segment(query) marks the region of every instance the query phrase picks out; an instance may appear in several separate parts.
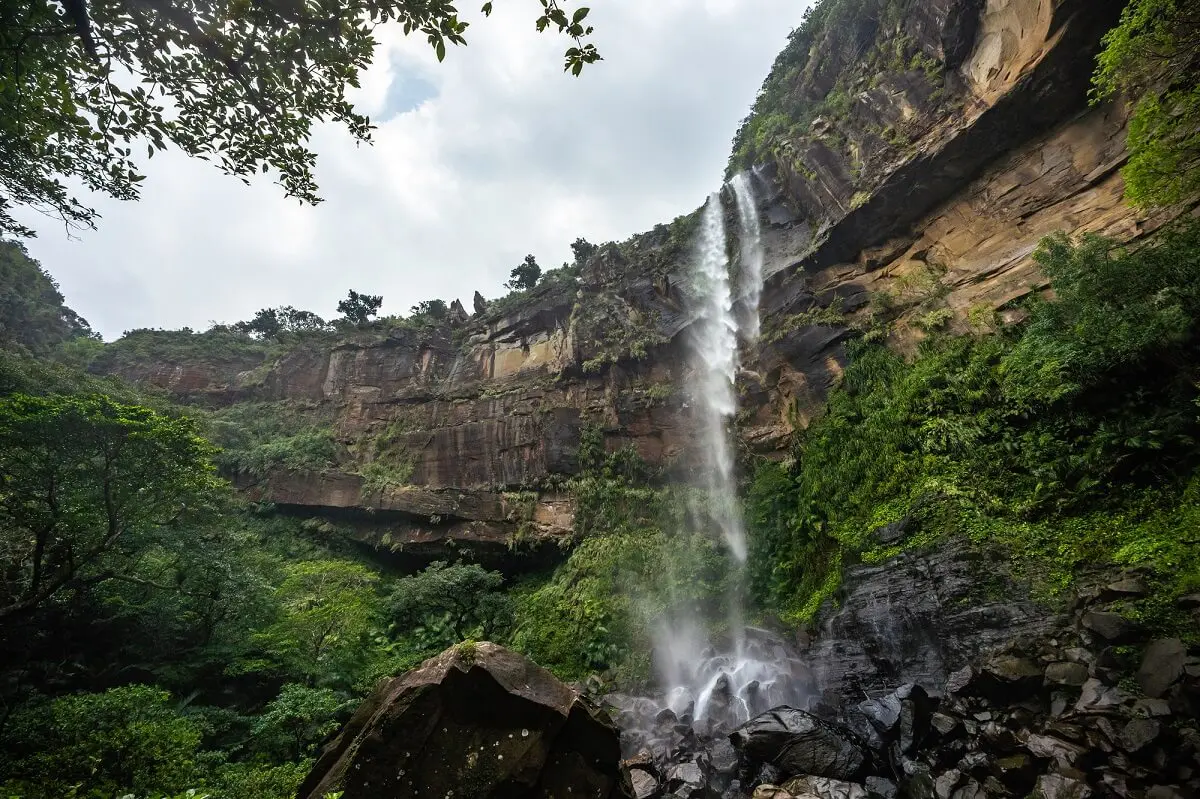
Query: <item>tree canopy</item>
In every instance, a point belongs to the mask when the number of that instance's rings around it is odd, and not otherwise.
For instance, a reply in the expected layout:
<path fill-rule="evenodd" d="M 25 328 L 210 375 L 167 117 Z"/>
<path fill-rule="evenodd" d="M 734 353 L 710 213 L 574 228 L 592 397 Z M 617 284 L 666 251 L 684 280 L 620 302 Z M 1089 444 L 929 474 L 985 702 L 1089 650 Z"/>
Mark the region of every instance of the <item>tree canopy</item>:
<path fill-rule="evenodd" d="M 350 323 L 356 325 L 365 325 L 371 317 L 376 315 L 383 302 L 382 296 L 361 294 L 353 290 L 349 290 L 347 299 L 338 302 L 337 311 Z"/>
<path fill-rule="evenodd" d="M 143 175 L 134 151 L 145 147 L 147 159 L 170 144 L 244 179 L 273 170 L 286 193 L 308 203 L 320 202 L 312 170 L 316 157 L 308 145 L 314 123 L 331 121 L 343 125 L 357 141 L 370 141 L 373 125 L 345 97 L 375 53 L 377 25 L 391 21 L 425 37 L 441 61 L 449 44 L 463 45 L 468 24 L 449 0 L 316 0 L 306 3 L 283 0 L 201 0 L 183 5 L 161 0 L 0 0 L 0 232 L 34 234 L 11 215 L 19 206 L 31 206 L 74 226 L 94 226 L 97 212 L 74 197 L 68 183 L 123 200 L 137 199 Z M 556 29 L 574 41 L 565 54 L 565 69 L 576 75 L 601 56 L 589 42 L 588 8 L 569 9 L 561 0 L 542 0 L 537 30 Z M 491 14 L 492 2 L 486 2 L 481 13 Z"/>
<path fill-rule="evenodd" d="M 511 290 L 525 290 L 535 288 L 542 275 L 542 270 L 533 255 L 529 254 L 525 258 L 523 262 L 512 270 L 510 274 L 510 280 L 504 285 Z"/>
<path fill-rule="evenodd" d="M 17 394 L 0 401 L 0 622 L 34 611 L 63 593 L 112 580 L 131 579 L 127 569 L 172 526 L 210 504 L 219 484 L 209 459 L 215 449 L 197 435 L 190 419 L 172 419 L 147 408 L 117 403 L 102 395 L 36 397 Z"/>

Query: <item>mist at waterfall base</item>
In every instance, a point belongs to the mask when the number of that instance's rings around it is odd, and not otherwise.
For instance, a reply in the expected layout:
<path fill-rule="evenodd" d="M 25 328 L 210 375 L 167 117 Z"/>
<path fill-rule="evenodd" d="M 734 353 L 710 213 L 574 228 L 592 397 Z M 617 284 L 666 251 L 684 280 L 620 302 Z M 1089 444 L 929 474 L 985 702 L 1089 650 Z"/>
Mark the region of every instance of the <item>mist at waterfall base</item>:
<path fill-rule="evenodd" d="M 735 381 L 739 365 L 739 341 L 753 346 L 759 334 L 758 307 L 763 277 L 763 245 L 752 175 L 741 173 L 723 190 L 712 193 L 704 207 L 696 244 L 691 296 L 696 320 L 692 327 L 690 396 L 697 425 L 699 476 L 695 482 L 703 501 L 688 515 L 699 523 L 707 522 L 713 534 L 722 537 L 729 560 L 730 588 L 724 602 L 725 619 L 697 618 L 694 611 L 676 609 L 670 616 L 655 620 L 655 669 L 664 693 L 655 697 L 620 697 L 617 703 L 627 757 L 644 750 L 658 753 L 675 745 L 683 728 L 705 739 L 723 736 L 739 724 L 777 705 L 803 706 L 813 691 L 811 673 L 780 637 L 766 630 L 746 626 L 744 616 L 744 581 L 747 540 L 738 497 L 733 443 L 729 427 L 738 407 Z M 739 247 L 736 287 L 731 277 L 724 195 L 736 203 Z M 724 621 L 728 632 L 718 641 L 708 640 L 708 629 Z"/>

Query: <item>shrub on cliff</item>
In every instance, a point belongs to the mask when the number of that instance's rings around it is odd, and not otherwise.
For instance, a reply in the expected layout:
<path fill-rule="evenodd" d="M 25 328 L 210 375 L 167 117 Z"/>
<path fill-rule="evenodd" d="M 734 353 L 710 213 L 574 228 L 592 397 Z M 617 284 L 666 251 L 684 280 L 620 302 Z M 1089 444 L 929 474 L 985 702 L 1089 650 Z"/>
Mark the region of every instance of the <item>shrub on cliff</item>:
<path fill-rule="evenodd" d="M 800 617 L 811 616 L 822 593 L 836 587 L 836 570 L 846 557 L 883 557 L 870 532 L 902 519 L 921 536 L 956 530 L 998 539 L 1033 558 L 1075 552 L 1080 560 L 1117 558 L 1119 552 L 1166 552 L 1122 535 L 1098 540 L 1070 521 L 1094 513 L 1125 514 L 1125 529 L 1151 531 L 1135 525 L 1174 510 L 1182 486 L 1199 463 L 1194 447 L 1200 431 L 1196 414 L 1200 297 L 1200 225 L 1193 224 L 1132 251 L 1093 236 L 1074 243 L 1059 235 L 1044 241 L 1036 256 L 1055 287 L 1056 299 L 1032 303 L 1027 323 L 1015 330 L 981 338 L 940 336 L 929 339 L 911 364 L 879 345 L 856 343 L 841 387 L 830 398 L 825 415 L 795 437 L 790 471 L 768 466 L 758 469 L 750 493 L 752 585 L 760 601 Z"/>
<path fill-rule="evenodd" d="M 1125 91 L 1138 99 L 1130 122 L 1128 138 L 1129 160 L 1123 171 L 1128 199 L 1144 207 L 1178 203 L 1200 192 L 1200 9 L 1186 0 L 1131 0 L 1123 12 L 1120 24 L 1106 35 L 1094 79 L 1093 99 L 1099 101 Z"/>

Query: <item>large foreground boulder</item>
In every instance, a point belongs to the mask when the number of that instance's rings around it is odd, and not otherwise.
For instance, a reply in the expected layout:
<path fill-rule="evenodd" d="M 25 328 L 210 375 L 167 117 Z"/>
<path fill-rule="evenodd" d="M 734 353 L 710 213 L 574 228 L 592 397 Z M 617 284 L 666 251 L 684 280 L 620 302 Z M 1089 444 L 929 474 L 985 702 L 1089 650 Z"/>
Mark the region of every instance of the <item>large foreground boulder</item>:
<path fill-rule="evenodd" d="M 609 719 L 548 672 L 519 655 L 490 642 L 455 646 L 410 672 L 380 684 L 319 759 L 299 790 L 299 799 L 323 799 L 328 793 L 342 791 L 342 799 L 399 799 L 439 797 L 561 799 L 633 799 L 628 775 L 620 765 L 619 733 Z"/>
<path fill-rule="evenodd" d="M 864 775 L 871 762 L 870 754 L 864 742 L 850 730 L 802 710 L 784 706 L 775 708 L 752 719 L 736 729 L 730 736 L 731 743 L 750 761 L 770 764 L 781 769 L 786 776 L 805 775 L 833 778 L 839 780 L 853 780 Z"/>

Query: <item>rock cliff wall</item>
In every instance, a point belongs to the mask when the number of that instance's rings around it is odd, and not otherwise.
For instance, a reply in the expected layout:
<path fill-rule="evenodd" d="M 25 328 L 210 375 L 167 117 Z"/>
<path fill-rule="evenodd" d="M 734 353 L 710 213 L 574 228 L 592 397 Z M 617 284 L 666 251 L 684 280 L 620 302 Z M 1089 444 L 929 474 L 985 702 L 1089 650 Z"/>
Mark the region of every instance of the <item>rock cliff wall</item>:
<path fill-rule="evenodd" d="M 790 130 L 757 155 L 752 178 L 761 201 L 766 282 L 762 300 L 763 337 L 744 352 L 739 430 L 749 448 L 773 452 L 816 413 L 844 363 L 843 343 L 854 326 L 885 314 L 897 347 L 909 346 L 934 324 L 967 328 L 985 316 L 1012 319 L 1014 301 L 1045 286 L 1029 256 L 1047 232 L 1092 230 L 1132 240 L 1163 221 L 1141 217 L 1121 202 L 1125 113 L 1118 104 L 1088 108 L 1086 91 L 1100 37 L 1120 12 L 1119 0 L 887 0 L 903 10 L 890 24 L 869 19 L 840 39 L 826 30 L 783 83 L 795 106 Z M 650 463 L 686 469 L 693 419 L 685 384 L 693 235 L 697 213 L 623 243 L 605 245 L 577 270 L 462 323 L 313 341 L 280 355 L 192 361 L 156 359 L 98 367 L 165 390 L 184 401 L 217 406 L 249 401 L 297 403 L 333 416 L 336 435 L 350 453 L 344 466 L 319 474 L 282 471 L 237 481 L 251 496 L 299 511 L 357 519 L 362 540 L 434 556 L 452 542 L 499 552 L 568 538 L 573 514 L 560 482 L 578 469 L 576 454 L 584 425 L 600 426 L 609 449 L 631 444 Z M 385 432 L 413 465 L 405 485 L 372 491 L 357 473 L 354 444 Z"/>

